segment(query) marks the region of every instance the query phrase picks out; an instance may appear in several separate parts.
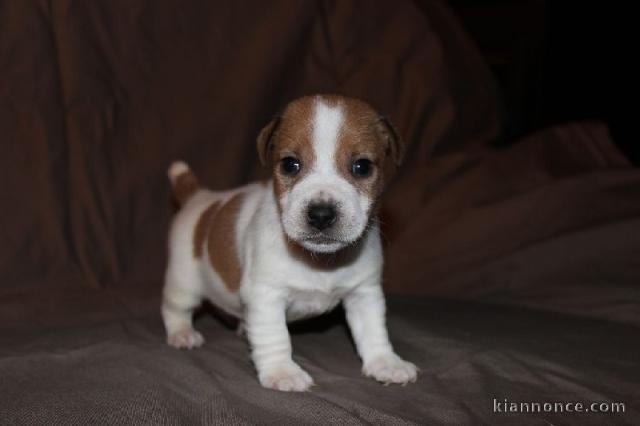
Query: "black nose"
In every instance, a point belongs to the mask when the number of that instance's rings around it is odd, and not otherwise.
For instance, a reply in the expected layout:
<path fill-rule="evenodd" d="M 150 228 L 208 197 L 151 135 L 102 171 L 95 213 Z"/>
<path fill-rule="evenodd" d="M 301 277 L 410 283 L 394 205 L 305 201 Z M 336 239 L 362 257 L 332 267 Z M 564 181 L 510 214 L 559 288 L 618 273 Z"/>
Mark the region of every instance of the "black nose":
<path fill-rule="evenodd" d="M 337 215 L 336 214 L 336 210 L 334 205 L 326 203 L 320 203 L 316 204 L 311 204 L 308 209 L 307 216 L 309 225 L 318 230 L 323 230 L 329 227 L 335 223 Z"/>

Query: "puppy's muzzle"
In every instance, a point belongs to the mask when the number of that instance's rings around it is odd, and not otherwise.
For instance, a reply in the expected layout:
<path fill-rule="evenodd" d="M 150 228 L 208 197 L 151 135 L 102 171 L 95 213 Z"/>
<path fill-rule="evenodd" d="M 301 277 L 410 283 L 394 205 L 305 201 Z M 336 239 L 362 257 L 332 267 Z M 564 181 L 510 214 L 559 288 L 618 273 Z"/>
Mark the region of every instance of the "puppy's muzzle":
<path fill-rule="evenodd" d="M 310 226 L 318 231 L 322 231 L 332 226 L 337 221 L 337 213 L 335 205 L 330 203 L 323 202 L 321 203 L 314 203 L 309 205 L 307 212 L 307 221 Z"/>

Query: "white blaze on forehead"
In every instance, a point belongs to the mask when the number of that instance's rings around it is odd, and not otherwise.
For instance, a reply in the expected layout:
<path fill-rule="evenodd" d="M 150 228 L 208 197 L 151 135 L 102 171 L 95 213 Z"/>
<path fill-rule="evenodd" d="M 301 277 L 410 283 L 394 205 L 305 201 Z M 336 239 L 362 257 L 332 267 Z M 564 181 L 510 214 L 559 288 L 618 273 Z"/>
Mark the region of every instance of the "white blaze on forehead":
<path fill-rule="evenodd" d="M 314 170 L 318 172 L 331 172 L 335 170 L 334 164 L 334 160 L 341 128 L 344 120 L 344 116 L 341 104 L 331 107 L 320 98 L 316 98 L 313 122 L 312 142 L 315 155 L 315 161 Z"/>

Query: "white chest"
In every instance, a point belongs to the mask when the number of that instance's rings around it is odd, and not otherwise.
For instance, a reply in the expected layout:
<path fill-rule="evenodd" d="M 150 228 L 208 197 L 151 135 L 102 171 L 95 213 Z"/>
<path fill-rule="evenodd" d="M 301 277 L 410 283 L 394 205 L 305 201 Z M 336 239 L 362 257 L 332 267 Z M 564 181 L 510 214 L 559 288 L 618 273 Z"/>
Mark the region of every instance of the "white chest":
<path fill-rule="evenodd" d="M 336 287 L 328 290 L 303 290 L 295 289 L 291 290 L 287 305 L 286 314 L 288 322 L 317 315 L 327 312 L 336 307 L 346 293 L 345 289 Z"/>

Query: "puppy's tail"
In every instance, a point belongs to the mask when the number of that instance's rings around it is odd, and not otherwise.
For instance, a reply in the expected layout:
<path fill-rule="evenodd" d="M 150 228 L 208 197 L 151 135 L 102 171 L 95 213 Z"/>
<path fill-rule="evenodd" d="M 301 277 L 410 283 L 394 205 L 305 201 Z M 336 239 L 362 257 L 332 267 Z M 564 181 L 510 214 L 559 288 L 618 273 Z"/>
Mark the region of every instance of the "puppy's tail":
<path fill-rule="evenodd" d="M 173 194 L 175 199 L 180 206 L 184 205 L 189 199 L 199 188 L 199 182 L 197 178 L 186 163 L 182 161 L 174 161 L 170 166 L 167 172 L 171 185 Z"/>

